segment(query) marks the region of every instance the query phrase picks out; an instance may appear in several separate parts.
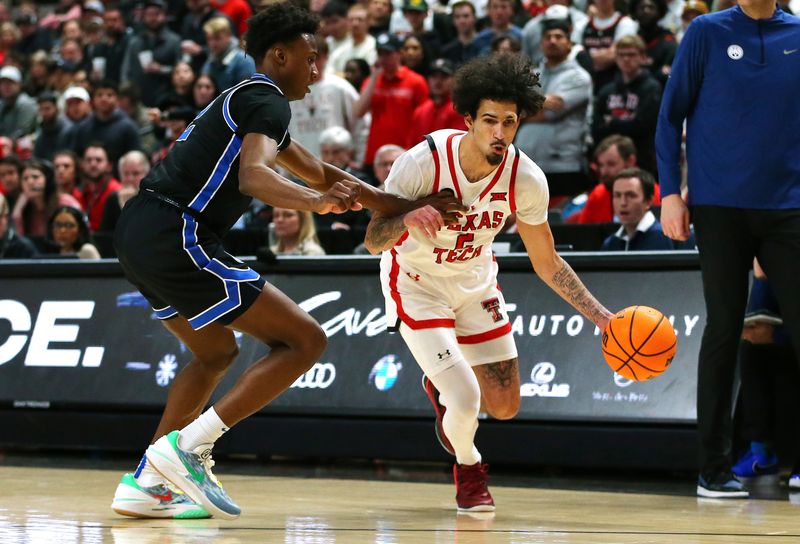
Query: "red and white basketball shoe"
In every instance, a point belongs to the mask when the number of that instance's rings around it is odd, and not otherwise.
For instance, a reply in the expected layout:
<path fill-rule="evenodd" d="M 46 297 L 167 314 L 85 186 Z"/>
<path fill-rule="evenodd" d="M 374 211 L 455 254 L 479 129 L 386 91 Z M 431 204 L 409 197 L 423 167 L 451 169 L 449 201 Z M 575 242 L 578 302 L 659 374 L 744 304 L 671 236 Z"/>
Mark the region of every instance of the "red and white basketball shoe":
<path fill-rule="evenodd" d="M 473 465 L 454 464 L 453 470 L 456 489 L 456 500 L 459 512 L 491 512 L 495 510 L 494 501 L 488 489 L 488 464 L 479 462 Z"/>

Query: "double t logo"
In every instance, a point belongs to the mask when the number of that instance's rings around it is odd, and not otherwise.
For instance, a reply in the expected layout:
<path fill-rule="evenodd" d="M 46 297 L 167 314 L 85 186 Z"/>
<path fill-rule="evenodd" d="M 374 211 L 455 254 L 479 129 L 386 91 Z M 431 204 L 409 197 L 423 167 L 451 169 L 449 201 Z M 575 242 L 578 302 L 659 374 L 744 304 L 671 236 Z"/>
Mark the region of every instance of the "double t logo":
<path fill-rule="evenodd" d="M 500 311 L 500 305 L 498 297 L 493 297 L 493 298 L 482 301 L 481 305 L 483 309 L 490 313 L 494 322 L 502 321 L 503 317 Z"/>

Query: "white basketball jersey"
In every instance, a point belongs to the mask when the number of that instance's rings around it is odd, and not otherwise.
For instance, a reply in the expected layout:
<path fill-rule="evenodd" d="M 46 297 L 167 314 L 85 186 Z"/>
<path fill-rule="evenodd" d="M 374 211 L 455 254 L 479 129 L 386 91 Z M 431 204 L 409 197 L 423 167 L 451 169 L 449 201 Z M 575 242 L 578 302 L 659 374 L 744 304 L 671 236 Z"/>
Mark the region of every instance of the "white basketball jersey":
<path fill-rule="evenodd" d="M 519 183 L 525 183 L 525 221 L 535 225 L 547 220 L 548 195 L 545 177 L 535 164 L 514 146 L 510 145 L 500 165 L 485 178 L 473 183 L 469 182 L 461 169 L 458 157 L 459 144 L 466 132 L 454 130 L 440 130 L 426 136 L 426 141 L 411 149 L 393 165 L 391 174 L 386 183 L 387 191 L 409 198 L 417 198 L 449 188 L 469 210 L 460 216 L 459 223 L 440 229 L 435 239 L 430 239 L 417 229 L 407 231 L 392 250 L 383 253 L 384 266 L 399 265 L 402 269 L 439 276 L 449 276 L 475 269 L 490 270 L 492 258 L 491 244 L 502 228 L 510 214 L 517 212 Z M 432 172 L 427 172 L 431 163 L 432 158 Z"/>

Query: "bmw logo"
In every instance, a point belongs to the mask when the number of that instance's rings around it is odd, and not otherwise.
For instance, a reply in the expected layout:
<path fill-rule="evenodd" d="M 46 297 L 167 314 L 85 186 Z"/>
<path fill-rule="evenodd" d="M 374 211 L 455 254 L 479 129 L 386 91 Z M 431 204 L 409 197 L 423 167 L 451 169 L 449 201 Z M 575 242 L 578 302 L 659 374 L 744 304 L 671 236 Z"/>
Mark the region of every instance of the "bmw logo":
<path fill-rule="evenodd" d="M 369 382 L 375 386 L 380 391 L 386 391 L 392 388 L 396 383 L 399 373 L 402 368 L 402 364 L 394 354 L 390 354 L 381 358 L 373 367 L 369 375 Z"/>

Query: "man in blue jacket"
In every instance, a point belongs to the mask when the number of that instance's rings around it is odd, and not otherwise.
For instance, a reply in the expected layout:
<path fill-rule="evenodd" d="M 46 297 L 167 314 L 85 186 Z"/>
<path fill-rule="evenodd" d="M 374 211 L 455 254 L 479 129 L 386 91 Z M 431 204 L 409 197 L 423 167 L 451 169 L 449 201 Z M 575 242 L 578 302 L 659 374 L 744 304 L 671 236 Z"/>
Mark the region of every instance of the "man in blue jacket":
<path fill-rule="evenodd" d="M 689 236 L 689 210 L 681 198 L 679 162 L 683 122 L 687 120 L 687 150 L 689 199 L 700 256 L 707 316 L 699 357 L 697 411 L 700 440 L 700 472 L 696 494 L 706 497 L 748 497 L 748 492 L 731 472 L 731 399 L 737 349 L 747 297 L 749 267 L 755 254 L 771 279 L 796 351 L 800 354 L 800 295 L 795 287 L 800 273 L 800 68 L 800 20 L 776 7 L 774 0 L 741 0 L 738 7 L 696 18 L 689 27 L 680 45 L 663 98 L 656 135 L 657 158 L 662 192 L 662 222 L 664 234 L 678 241 Z"/>

